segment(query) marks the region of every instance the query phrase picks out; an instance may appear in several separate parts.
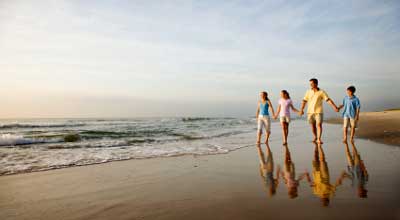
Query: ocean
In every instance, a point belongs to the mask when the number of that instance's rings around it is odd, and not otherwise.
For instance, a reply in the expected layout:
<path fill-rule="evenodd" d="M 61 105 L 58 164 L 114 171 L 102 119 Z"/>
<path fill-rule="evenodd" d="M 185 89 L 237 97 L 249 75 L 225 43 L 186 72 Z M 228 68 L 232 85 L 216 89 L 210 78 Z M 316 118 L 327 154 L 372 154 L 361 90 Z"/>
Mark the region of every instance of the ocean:
<path fill-rule="evenodd" d="M 178 156 L 183 155 L 203 155 L 227 153 L 240 148 L 254 145 L 256 132 L 256 118 L 214 118 L 194 117 L 192 118 L 145 118 L 123 119 L 38 119 L 0 120 L 0 175 L 47 170 L 66 167 L 86 165 L 120 160 Z M 279 123 L 272 123 L 273 129 L 280 132 Z M 280 138 L 279 134 L 274 138 Z"/>

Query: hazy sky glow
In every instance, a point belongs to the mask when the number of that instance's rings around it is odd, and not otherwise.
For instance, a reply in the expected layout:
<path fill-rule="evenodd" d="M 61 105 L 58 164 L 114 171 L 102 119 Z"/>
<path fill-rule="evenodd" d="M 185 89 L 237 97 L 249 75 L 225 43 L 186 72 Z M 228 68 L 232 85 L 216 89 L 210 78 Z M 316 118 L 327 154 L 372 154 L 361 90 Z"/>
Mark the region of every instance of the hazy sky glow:
<path fill-rule="evenodd" d="M 299 103 L 308 85 L 308 78 L 315 77 L 320 79 L 322 87 L 339 103 L 347 85 L 354 84 L 365 107 L 372 110 L 399 105 L 400 65 L 400 1 L 392 1 L 298 1 L 148 1 L 61 1 L 0 0 L 0 82 L 1 102 L 0 117 L 92 117 L 101 116 L 114 117 L 203 115 L 208 116 L 253 116 L 259 90 L 267 90 L 275 104 L 281 89 L 288 89 L 295 102 Z"/>

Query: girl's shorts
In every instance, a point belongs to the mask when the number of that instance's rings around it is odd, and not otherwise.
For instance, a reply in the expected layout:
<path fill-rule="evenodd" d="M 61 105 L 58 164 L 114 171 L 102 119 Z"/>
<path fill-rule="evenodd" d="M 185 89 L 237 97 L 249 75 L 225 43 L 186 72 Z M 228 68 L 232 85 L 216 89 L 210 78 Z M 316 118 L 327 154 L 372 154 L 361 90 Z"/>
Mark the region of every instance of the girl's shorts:
<path fill-rule="evenodd" d="M 286 122 L 284 123 L 290 123 L 290 117 L 286 116 L 281 116 L 280 118 L 280 122 L 282 123 Z"/>

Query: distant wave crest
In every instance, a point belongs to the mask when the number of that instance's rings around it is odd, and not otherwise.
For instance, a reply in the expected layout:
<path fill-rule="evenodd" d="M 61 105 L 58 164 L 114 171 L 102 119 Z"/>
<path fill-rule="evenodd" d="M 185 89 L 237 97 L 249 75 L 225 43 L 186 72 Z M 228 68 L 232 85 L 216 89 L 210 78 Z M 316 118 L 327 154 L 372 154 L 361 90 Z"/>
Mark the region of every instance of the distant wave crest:
<path fill-rule="evenodd" d="M 70 127 L 74 127 L 83 126 L 86 124 L 82 123 L 77 123 L 51 124 L 43 124 L 25 123 L 10 123 L 8 124 L 0 124 L 0 129 L 8 129 L 27 128 L 55 128 Z"/>

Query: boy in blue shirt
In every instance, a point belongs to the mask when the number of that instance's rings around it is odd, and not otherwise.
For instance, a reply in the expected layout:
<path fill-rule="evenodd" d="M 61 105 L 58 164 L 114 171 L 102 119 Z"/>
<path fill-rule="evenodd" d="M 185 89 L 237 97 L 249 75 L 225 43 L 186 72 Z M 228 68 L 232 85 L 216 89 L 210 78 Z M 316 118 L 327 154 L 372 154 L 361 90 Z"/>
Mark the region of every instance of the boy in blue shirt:
<path fill-rule="evenodd" d="M 352 128 L 351 129 L 351 133 L 350 136 L 351 138 L 351 142 L 353 142 L 355 133 L 355 129 L 357 125 L 359 119 L 360 107 L 360 101 L 354 94 L 356 90 L 355 86 L 351 86 L 347 88 L 347 96 L 343 99 L 343 103 L 340 107 L 339 105 L 339 110 L 343 108 L 344 108 L 342 115 L 344 124 L 343 125 L 343 142 L 346 143 L 347 141 L 347 135 L 348 127 Z"/>

